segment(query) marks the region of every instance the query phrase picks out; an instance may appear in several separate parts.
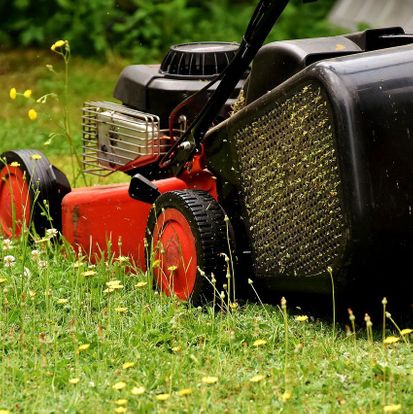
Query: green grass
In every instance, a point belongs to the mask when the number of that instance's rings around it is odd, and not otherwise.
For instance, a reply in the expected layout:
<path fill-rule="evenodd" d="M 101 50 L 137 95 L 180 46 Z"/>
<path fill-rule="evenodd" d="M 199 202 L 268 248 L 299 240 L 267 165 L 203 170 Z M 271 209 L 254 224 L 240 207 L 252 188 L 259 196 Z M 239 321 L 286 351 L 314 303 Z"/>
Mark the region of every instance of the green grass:
<path fill-rule="evenodd" d="M 124 272 L 127 264 L 111 259 L 91 267 L 84 258 L 77 258 L 71 249 L 45 241 L 30 246 L 24 239 L 14 241 L 10 251 L 0 238 L 0 374 L 0 408 L 15 413 L 92 413 L 121 412 L 116 400 L 127 399 L 127 412 L 216 413 L 382 413 L 384 406 L 401 404 L 400 412 L 409 413 L 413 404 L 413 361 L 411 344 L 401 341 L 385 347 L 382 342 L 381 320 L 373 320 L 375 341 L 368 341 L 362 315 L 356 315 L 356 332 L 347 337 L 339 325 L 336 336 L 330 323 L 312 317 L 306 322 L 297 321 L 287 301 L 286 315 L 278 306 L 267 306 L 251 303 L 240 306 L 231 312 L 214 311 L 211 307 L 198 309 L 154 292 L 149 283 L 142 287 L 135 286 L 148 281 L 142 272 Z M 43 150 L 54 163 L 70 175 L 67 142 L 55 139 L 49 146 L 44 146 L 49 134 L 57 130 L 56 121 L 62 118 L 62 106 L 52 101 L 38 109 L 39 119 L 33 122 L 26 117 L 30 103 L 23 98 L 13 101 L 9 97 L 9 89 L 14 86 L 20 91 L 30 88 L 36 97 L 53 91 L 62 92 L 62 64 L 49 52 L 33 52 L 22 53 L 3 53 L 0 57 L 0 80 L 3 88 L 0 94 L 0 152 L 13 148 L 35 148 Z M 80 140 L 80 109 L 83 101 L 90 99 L 109 100 L 116 79 L 125 62 L 115 59 L 105 65 L 74 58 L 71 65 L 69 112 L 76 142 Z M 110 280 L 118 280 L 123 287 L 111 293 L 104 293 Z M 8 254 L 16 258 L 14 267 L 6 267 Z M 386 336 L 397 333 L 388 319 Z M 58 75 L 45 69 L 45 64 L 54 64 Z M 35 249 L 40 250 L 40 259 L 34 260 L 30 252 Z M 132 389 L 144 387 L 142 395 L 133 395 Z M 164 402 L 156 399 L 159 394 L 170 394 Z M 192 390 L 187 396 L 180 396 L 178 392 L 184 389 Z M 135 364 L 130 369 L 121 368 L 127 361 Z M 117 383 L 125 383 L 121 391 L 113 388 Z M 213 376 L 215 382 L 208 384 L 202 380 Z M 89 344 L 88 349 L 78 351 L 81 344 Z M 254 346 L 255 340 L 264 340 L 260 346 Z M 279 303 L 281 298 L 274 296 L 273 304 Z"/>
<path fill-rule="evenodd" d="M 147 282 L 145 274 L 137 272 L 125 273 L 125 263 L 110 259 L 91 267 L 84 258 L 76 258 L 70 248 L 63 251 L 60 245 L 45 241 L 32 246 L 15 240 L 11 250 L 1 250 L 0 276 L 1 280 L 0 311 L 1 357 L 0 407 L 15 412 L 51 413 L 56 412 L 115 412 L 117 399 L 127 399 L 128 412 L 283 413 L 382 412 L 385 405 L 401 404 L 403 412 L 408 412 L 413 403 L 412 382 L 413 373 L 411 344 L 400 341 L 394 345 L 384 347 L 379 338 L 375 342 L 367 341 L 363 329 L 350 336 L 339 333 L 335 339 L 329 325 L 314 319 L 304 322 L 295 321 L 287 302 L 286 320 L 278 307 L 247 304 L 229 312 L 214 311 L 211 307 L 197 309 L 154 292 L 149 283 L 142 287 L 137 287 L 138 282 Z M 122 287 L 111 293 L 104 293 L 109 280 L 118 280 Z M 16 259 L 14 267 L 5 267 L 5 255 L 13 255 Z M 133 387 L 144 387 L 145 391 L 140 396 L 132 393 Z M 203 377 L 215 377 L 217 381 L 209 385 L 203 382 Z M 184 397 L 178 395 L 178 391 L 190 388 L 192 393 Z M 157 401 L 157 395 L 166 393 L 171 397 L 165 401 Z M 38 260 L 32 258 L 31 250 L 35 248 L 41 252 Z M 125 383 L 124 389 L 116 390 L 112 387 L 119 382 Z M 263 375 L 259 382 L 250 382 L 255 375 Z M 121 368 L 127 361 L 135 365 L 127 369 Z M 78 351 L 81 344 L 89 344 L 89 349 Z M 80 379 L 76 385 L 69 382 L 73 378 Z M 253 346 L 257 339 L 263 340 L 261 345 Z"/>

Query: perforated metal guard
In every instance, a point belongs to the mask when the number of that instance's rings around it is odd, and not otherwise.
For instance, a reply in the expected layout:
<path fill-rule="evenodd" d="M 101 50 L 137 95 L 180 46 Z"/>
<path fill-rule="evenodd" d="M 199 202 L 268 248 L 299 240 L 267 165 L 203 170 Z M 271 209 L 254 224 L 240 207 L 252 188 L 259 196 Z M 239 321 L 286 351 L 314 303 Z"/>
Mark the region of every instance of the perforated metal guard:
<path fill-rule="evenodd" d="M 254 265 L 257 277 L 277 274 L 306 276 L 322 273 L 339 255 L 344 243 L 345 224 L 340 199 L 340 179 L 334 145 L 332 119 L 328 103 L 319 86 L 309 84 L 272 103 L 269 111 L 257 117 L 249 124 L 236 132 L 230 140 L 237 151 L 243 190 L 243 202 L 246 210 L 253 253 Z"/>

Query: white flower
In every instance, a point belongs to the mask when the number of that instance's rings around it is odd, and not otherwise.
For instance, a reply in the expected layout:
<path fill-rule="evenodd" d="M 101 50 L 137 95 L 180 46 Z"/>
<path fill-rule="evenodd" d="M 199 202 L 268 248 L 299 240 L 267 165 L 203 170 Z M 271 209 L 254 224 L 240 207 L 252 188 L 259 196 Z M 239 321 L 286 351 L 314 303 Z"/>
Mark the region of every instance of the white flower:
<path fill-rule="evenodd" d="M 57 235 L 58 233 L 58 231 L 56 229 L 52 228 L 51 229 L 47 229 L 46 231 L 46 235 L 49 237 L 53 237 Z"/>
<path fill-rule="evenodd" d="M 13 242 L 9 239 L 4 239 L 3 242 L 3 250 L 6 251 L 11 250 L 13 248 L 12 243 Z"/>
<path fill-rule="evenodd" d="M 6 255 L 4 258 L 4 266 L 8 268 L 11 267 L 13 267 L 15 264 L 15 260 L 16 260 L 14 256 L 10 255 Z"/>
<path fill-rule="evenodd" d="M 40 251 L 38 250 L 33 250 L 31 253 L 32 260 L 36 262 L 39 260 L 40 256 Z"/>
<path fill-rule="evenodd" d="M 38 266 L 41 270 L 42 269 L 47 267 L 47 261 L 41 260 L 39 260 L 38 262 Z"/>

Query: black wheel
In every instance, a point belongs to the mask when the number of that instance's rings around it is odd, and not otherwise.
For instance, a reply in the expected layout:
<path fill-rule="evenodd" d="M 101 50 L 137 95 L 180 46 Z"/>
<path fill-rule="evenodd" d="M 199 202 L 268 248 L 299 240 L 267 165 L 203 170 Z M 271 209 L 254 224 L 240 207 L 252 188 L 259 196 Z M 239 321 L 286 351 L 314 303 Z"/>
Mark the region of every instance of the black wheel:
<path fill-rule="evenodd" d="M 3 153 L 0 157 L 0 230 L 8 237 L 20 235 L 23 229 L 33 224 L 35 230 L 39 235 L 43 235 L 46 229 L 53 227 L 61 232 L 61 203 L 64 196 L 71 191 L 70 185 L 66 177 L 60 170 L 53 166 L 42 152 L 35 150 L 17 150 Z"/>
<path fill-rule="evenodd" d="M 228 253 L 226 231 L 225 214 L 220 205 L 207 192 L 195 190 L 171 191 L 162 195 L 157 199 L 150 213 L 147 226 L 147 237 L 153 268 L 155 286 L 169 295 L 174 294 L 182 300 L 190 300 L 195 306 L 209 301 L 213 298 L 214 290 L 212 280 L 213 276 L 216 281 L 215 285 L 217 290 L 221 290 L 223 279 L 226 273 L 226 265 L 225 258 L 222 253 Z"/>

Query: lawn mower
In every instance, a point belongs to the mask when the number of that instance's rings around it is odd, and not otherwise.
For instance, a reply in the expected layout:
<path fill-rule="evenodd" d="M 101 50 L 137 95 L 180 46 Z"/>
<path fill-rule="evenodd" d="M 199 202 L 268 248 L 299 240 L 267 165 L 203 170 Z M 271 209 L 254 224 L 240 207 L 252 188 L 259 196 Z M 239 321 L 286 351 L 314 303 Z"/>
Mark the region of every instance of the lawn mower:
<path fill-rule="evenodd" d="M 30 225 L 40 234 L 53 225 L 72 246 L 85 252 L 91 259 L 104 255 L 110 244 L 112 253 L 129 257 L 141 269 L 153 269 L 155 285 L 167 294 L 198 304 L 208 299 L 234 276 L 236 285 L 246 284 L 249 279 L 267 291 L 326 292 L 330 290 L 332 274 L 337 289 L 353 293 L 365 290 L 389 293 L 392 287 L 406 294 L 411 293 L 411 260 L 413 248 L 413 37 L 399 27 L 376 29 L 332 37 L 279 41 L 263 45 L 265 39 L 289 0 L 260 0 L 240 44 L 210 41 L 172 46 L 161 65 L 133 65 L 123 69 L 113 95 L 122 103 L 86 102 L 82 114 L 84 172 L 103 176 L 119 170 L 130 176 L 130 183 L 71 189 L 67 178 L 37 150 L 8 151 L 1 156 L 4 164 L 0 171 L 1 229 L 8 238 L 17 234 Z"/>

